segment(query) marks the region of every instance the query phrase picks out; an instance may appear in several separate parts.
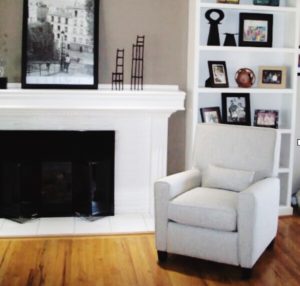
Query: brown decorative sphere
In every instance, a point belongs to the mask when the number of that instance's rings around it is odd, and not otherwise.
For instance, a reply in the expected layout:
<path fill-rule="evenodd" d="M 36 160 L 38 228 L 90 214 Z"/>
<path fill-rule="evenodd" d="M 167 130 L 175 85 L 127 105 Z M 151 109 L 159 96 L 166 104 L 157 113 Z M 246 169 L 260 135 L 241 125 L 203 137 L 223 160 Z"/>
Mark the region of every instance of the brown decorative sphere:
<path fill-rule="evenodd" d="M 255 82 L 256 78 L 254 73 L 251 69 L 247 68 L 241 68 L 236 72 L 235 79 L 239 87 L 248 88 L 252 86 Z"/>

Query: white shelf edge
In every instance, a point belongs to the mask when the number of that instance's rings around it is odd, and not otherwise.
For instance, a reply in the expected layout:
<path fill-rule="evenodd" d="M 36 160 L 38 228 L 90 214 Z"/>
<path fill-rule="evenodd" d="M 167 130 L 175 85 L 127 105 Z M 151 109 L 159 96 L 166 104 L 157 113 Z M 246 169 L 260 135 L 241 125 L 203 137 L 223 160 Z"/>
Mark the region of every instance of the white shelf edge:
<path fill-rule="evenodd" d="M 282 134 L 292 134 L 292 130 L 287 128 L 281 128 L 277 130 Z"/>
<path fill-rule="evenodd" d="M 199 88 L 198 89 L 198 93 L 210 93 L 208 94 L 217 93 L 245 93 L 268 94 L 292 94 L 296 91 L 294 90 L 289 88 L 285 89 L 274 89 L 254 88 L 240 88 L 236 87 L 230 88 L 211 88 L 201 87 Z"/>
<path fill-rule="evenodd" d="M 280 204 L 279 211 L 279 216 L 288 216 L 293 214 L 293 208 L 291 206 L 281 205 Z"/>
<path fill-rule="evenodd" d="M 286 174 L 290 173 L 290 168 L 282 167 L 281 166 L 278 170 L 279 173 L 282 174 Z"/>
<path fill-rule="evenodd" d="M 238 10 L 245 10 L 258 12 L 260 11 L 276 13 L 287 13 L 285 12 L 292 13 L 296 13 L 296 7 L 273 6 L 254 5 L 234 4 L 211 3 L 210 3 L 200 3 L 200 8 L 211 8 L 218 9 L 216 8 L 223 9 L 228 9 L 233 10 L 231 9 Z"/>
<path fill-rule="evenodd" d="M 298 49 L 290 48 L 268 48 L 250 47 L 230 46 L 211 46 L 199 45 L 199 52 L 217 52 L 215 51 L 222 52 L 244 52 L 267 53 L 281 53 L 292 54 L 297 53 Z"/>

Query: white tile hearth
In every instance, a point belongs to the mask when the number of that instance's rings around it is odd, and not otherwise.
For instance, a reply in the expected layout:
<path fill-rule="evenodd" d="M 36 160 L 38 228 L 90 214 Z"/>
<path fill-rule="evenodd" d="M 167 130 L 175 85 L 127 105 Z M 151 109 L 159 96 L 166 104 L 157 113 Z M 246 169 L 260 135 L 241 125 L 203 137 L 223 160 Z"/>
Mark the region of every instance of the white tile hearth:
<path fill-rule="evenodd" d="M 74 233 L 75 226 L 74 217 L 58 217 L 56 218 L 44 218 L 40 219 L 39 226 L 37 230 L 37 235 L 54 235 L 58 234 L 63 235 L 69 235 Z"/>
<path fill-rule="evenodd" d="M 151 215 L 145 214 L 125 214 L 123 215 L 119 215 L 104 217 L 92 222 L 85 219 L 76 217 L 46 218 L 40 218 L 32 220 L 22 224 L 5 219 L 0 219 L 0 237 L 17 237 L 44 236 L 83 235 L 119 234 L 127 233 L 154 232 L 154 219 Z"/>

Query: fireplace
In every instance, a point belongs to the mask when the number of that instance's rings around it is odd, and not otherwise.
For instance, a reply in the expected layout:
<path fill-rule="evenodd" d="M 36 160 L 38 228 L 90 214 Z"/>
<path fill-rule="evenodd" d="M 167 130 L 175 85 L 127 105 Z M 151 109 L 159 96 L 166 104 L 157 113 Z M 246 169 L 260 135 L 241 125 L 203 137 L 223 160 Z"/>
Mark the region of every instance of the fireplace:
<path fill-rule="evenodd" d="M 9 84 L 7 90 L 0 90 L 0 130 L 38 131 L 36 130 L 63 131 L 73 130 L 78 131 L 107 131 L 114 130 L 115 134 L 114 210 L 115 214 L 127 214 L 140 213 L 153 214 L 154 203 L 153 186 L 156 180 L 166 175 L 167 166 L 168 126 L 168 120 L 171 114 L 178 110 L 184 110 L 185 93 L 179 90 L 177 86 L 154 85 L 144 86 L 144 90 L 136 91 L 130 90 L 130 86 L 124 86 L 124 90 L 120 91 L 111 90 L 111 85 L 99 85 L 98 90 L 40 90 L 20 89 L 20 84 Z"/>
<path fill-rule="evenodd" d="M 12 130 L 10 131 L 0 131 L 0 202 L 1 216 L 11 218 L 39 216 L 46 217 L 82 215 L 87 216 L 102 216 L 114 214 L 114 159 L 115 131 L 54 131 Z"/>

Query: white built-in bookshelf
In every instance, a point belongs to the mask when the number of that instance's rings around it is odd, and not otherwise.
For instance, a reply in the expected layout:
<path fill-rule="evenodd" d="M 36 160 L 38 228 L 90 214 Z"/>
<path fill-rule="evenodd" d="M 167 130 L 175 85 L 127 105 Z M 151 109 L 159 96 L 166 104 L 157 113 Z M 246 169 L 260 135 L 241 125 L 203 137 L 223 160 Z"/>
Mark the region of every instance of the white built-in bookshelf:
<path fill-rule="evenodd" d="M 299 13 L 300 1 L 294 0 L 280 0 L 280 6 L 268 6 L 254 5 L 252 0 L 240 0 L 238 4 L 217 3 L 217 0 L 189 0 L 189 33 L 188 64 L 188 88 L 186 110 L 187 114 L 186 127 L 186 168 L 192 167 L 192 147 L 196 123 L 201 123 L 200 108 L 219 106 L 222 112 L 221 93 L 250 93 L 251 125 L 253 125 L 255 109 L 279 110 L 278 131 L 281 136 L 281 148 L 279 174 L 281 183 L 280 206 L 280 215 L 292 214 L 291 201 L 293 165 L 295 138 L 296 104 L 297 94 L 297 73 L 299 37 Z M 224 33 L 239 33 L 239 13 L 273 14 L 273 36 L 272 47 L 255 47 L 239 46 L 238 35 L 234 36 L 238 46 L 223 46 L 225 37 Z M 259 75 L 259 66 L 278 66 L 287 68 L 287 82 L 285 88 L 262 88 L 258 87 Z M 225 61 L 227 69 L 229 88 L 215 88 L 205 87 L 205 81 L 209 76 L 208 61 Z M 220 9 L 226 15 L 219 26 L 220 46 L 208 46 L 207 42 L 210 26 L 204 14 L 210 9 Z M 241 68 L 249 68 L 253 70 L 256 76 L 256 83 L 250 88 L 239 88 L 235 80 L 235 72 Z"/>

